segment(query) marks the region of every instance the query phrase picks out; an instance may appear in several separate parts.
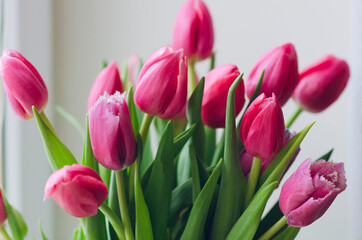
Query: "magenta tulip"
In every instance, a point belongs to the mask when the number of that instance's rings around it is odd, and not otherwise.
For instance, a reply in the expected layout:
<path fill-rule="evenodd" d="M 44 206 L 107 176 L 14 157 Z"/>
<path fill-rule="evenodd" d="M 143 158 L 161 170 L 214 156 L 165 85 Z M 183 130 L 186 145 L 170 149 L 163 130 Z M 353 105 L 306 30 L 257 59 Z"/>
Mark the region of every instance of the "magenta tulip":
<path fill-rule="evenodd" d="M 323 215 L 332 203 L 338 194 L 345 190 L 346 186 L 346 182 L 343 163 L 326 162 L 324 159 L 313 163 L 311 159 L 306 159 L 283 185 L 279 199 L 279 205 L 281 210 L 288 219 L 288 225 L 292 226 L 301 227 L 306 226 L 312 223 Z"/>
<path fill-rule="evenodd" d="M 34 117 L 32 109 L 33 105 L 40 112 L 46 107 L 48 99 L 48 93 L 46 85 L 38 72 L 33 65 L 18 52 L 10 49 L 4 49 L 2 57 L 0 59 L 0 73 L 4 81 L 4 88 L 6 95 L 13 110 L 18 117 L 24 120 Z"/>
<path fill-rule="evenodd" d="M 300 104 L 302 108 L 308 111 L 317 113 L 322 111 L 331 105 L 340 96 L 347 84 L 349 77 L 349 68 L 347 63 L 343 60 L 331 55 L 325 57 L 302 71 L 299 76 L 299 82 L 293 93 L 293 98 Z"/>
<path fill-rule="evenodd" d="M 44 202 L 47 198 L 52 197 L 58 205 L 71 215 L 77 217 L 88 217 L 97 214 L 98 208 L 107 198 L 108 194 L 107 187 L 102 181 L 99 175 L 92 169 L 86 166 L 75 164 L 71 166 L 66 166 L 54 172 L 47 181 L 44 193 Z"/>
<path fill-rule="evenodd" d="M 207 125 L 212 128 L 221 128 L 225 127 L 225 122 L 226 108 L 227 98 L 228 92 L 230 87 L 234 81 L 240 74 L 239 70 L 235 65 L 229 64 L 224 64 L 210 71 L 205 77 L 205 82 L 201 114 L 203 122 Z M 244 94 L 245 94 L 244 84 L 242 80 L 237 87 L 235 93 L 235 112 L 237 116 L 242 108 L 245 102 Z"/>
<path fill-rule="evenodd" d="M 247 152 L 254 157 L 257 157 L 261 159 L 268 160 L 274 158 L 276 154 L 278 154 L 281 149 L 283 143 L 285 130 L 283 114 L 279 103 L 274 94 L 271 98 L 266 98 L 264 93 L 263 93 L 253 101 L 245 113 L 242 120 L 240 132 L 241 138 Z"/>
<path fill-rule="evenodd" d="M 134 95 L 135 104 L 144 112 L 151 115 L 157 116 L 163 119 L 170 119 L 176 116 L 183 108 L 186 102 L 187 88 L 187 63 L 182 50 L 175 51 L 169 47 L 165 47 L 156 51 L 145 63 L 138 77 L 137 88 Z"/>
<path fill-rule="evenodd" d="M 200 60 L 204 59 L 208 57 L 212 54 L 213 45 L 214 41 L 214 34 L 211 16 L 204 2 L 200 0 L 189 0 L 184 3 L 179 12 L 177 16 L 175 24 L 173 30 L 173 49 L 183 49 L 185 55 L 190 59 L 196 60 Z"/>
<path fill-rule="evenodd" d="M 7 218 L 6 208 L 5 207 L 3 197 L 3 193 L 1 189 L 0 194 L 0 226 L 3 225 Z"/>
<path fill-rule="evenodd" d="M 97 102 L 98 98 L 106 92 L 111 95 L 115 93 L 116 91 L 123 92 L 123 90 L 120 76 L 116 61 L 113 61 L 99 73 L 93 85 L 89 96 L 88 103 L 88 112 L 92 106 Z"/>
<path fill-rule="evenodd" d="M 121 94 L 117 91 L 114 95 L 110 96 L 106 92 L 103 97 L 102 95 L 89 112 L 89 131 L 93 153 L 100 164 L 109 169 L 116 170 L 121 170 L 131 165 L 135 161 L 136 155 L 136 142 L 128 108 L 125 97 L 125 94 Z"/>
<path fill-rule="evenodd" d="M 263 69 L 265 69 L 262 85 L 259 93 L 264 93 L 267 97 L 271 97 L 274 92 L 281 106 L 285 104 L 291 96 L 298 82 L 298 64 L 297 55 L 293 44 L 288 43 L 277 47 L 264 54 L 256 63 L 250 73 L 246 83 L 247 94 L 250 99 L 262 73 Z"/>

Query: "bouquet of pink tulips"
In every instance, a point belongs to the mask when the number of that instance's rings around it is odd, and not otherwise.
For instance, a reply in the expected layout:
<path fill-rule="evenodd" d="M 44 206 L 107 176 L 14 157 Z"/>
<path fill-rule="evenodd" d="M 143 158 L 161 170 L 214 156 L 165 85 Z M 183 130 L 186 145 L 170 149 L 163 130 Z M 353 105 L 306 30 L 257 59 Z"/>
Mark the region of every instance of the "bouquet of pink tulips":
<path fill-rule="evenodd" d="M 96 79 L 90 93 L 82 159 L 76 159 L 63 143 L 44 112 L 48 98 L 47 87 L 35 67 L 17 51 L 5 49 L 0 60 L 0 73 L 4 81 L 4 88 L 10 104 L 16 115 L 25 120 L 35 118 L 38 125 L 50 166 L 54 172 L 45 184 L 44 200 L 51 198 L 70 215 L 79 218 L 80 222 L 74 233 L 73 239 L 146 239 L 182 239 L 243 240 L 294 239 L 302 227 L 311 224 L 323 215 L 339 193 L 345 190 L 346 182 L 343 163 L 330 162 L 332 150 L 318 159 L 306 159 L 283 184 L 279 184 L 300 151 L 300 145 L 314 123 L 309 124 L 299 132 L 288 130 L 302 111 L 321 112 L 332 104 L 343 91 L 349 78 L 349 67 L 345 61 L 331 55 L 325 57 L 299 73 L 297 55 L 293 44 L 288 43 L 277 47 L 262 55 L 247 77 L 244 85 L 243 75 L 234 64 L 226 64 L 215 67 L 213 51 L 214 34 L 211 17 L 205 4 L 200 0 L 187 0 L 181 8 L 175 22 L 172 45 L 161 48 L 153 53 L 143 64 L 136 56 L 130 60 L 121 78 L 116 62 L 106 63 Z M 13 208 L 2 191 L 0 195 L 0 232 L 4 239 L 24 239 L 28 230 L 20 213 Z M 282 107 L 292 96 L 299 105 L 296 112 L 285 124 Z M 195 63 L 210 58 L 210 71 L 203 77 L 199 79 L 195 71 Z M 268 200 L 276 188 L 281 188 L 279 200 L 272 208 L 264 212 Z M 42 229 L 43 239 L 48 239 Z"/>

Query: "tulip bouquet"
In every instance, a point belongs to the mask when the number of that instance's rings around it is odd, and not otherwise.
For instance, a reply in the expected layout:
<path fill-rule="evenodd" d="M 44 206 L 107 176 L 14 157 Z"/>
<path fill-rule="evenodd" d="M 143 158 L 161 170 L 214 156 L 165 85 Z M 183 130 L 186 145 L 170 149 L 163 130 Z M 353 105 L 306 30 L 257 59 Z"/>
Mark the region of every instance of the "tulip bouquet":
<path fill-rule="evenodd" d="M 172 46 L 163 47 L 156 51 L 143 63 L 133 55 L 121 78 L 116 62 L 106 63 L 96 79 L 89 96 L 84 139 L 83 158 L 77 160 L 63 143 L 44 112 L 48 96 L 47 88 L 35 67 L 19 53 L 6 48 L 0 60 L 0 73 L 3 79 L 6 95 L 16 115 L 25 120 L 35 118 L 38 125 L 50 165 L 54 172 L 45 184 L 44 200 L 52 197 L 57 204 L 72 216 L 79 218 L 81 224 L 75 230 L 73 239 L 210 239 L 214 240 L 231 239 L 294 239 L 301 228 L 312 223 L 324 214 L 338 194 L 347 188 L 343 164 L 330 161 L 331 151 L 314 160 L 306 159 L 283 184 L 279 184 L 300 151 L 300 145 L 313 123 L 298 132 L 290 131 L 292 124 L 302 111 L 320 112 L 332 104 L 345 88 L 349 77 L 349 69 L 346 62 L 333 56 L 327 56 L 299 73 L 297 55 L 293 44 L 288 43 L 274 48 L 261 57 L 250 72 L 244 86 L 243 75 L 233 63 L 214 67 L 213 45 L 214 37 L 212 19 L 204 2 L 200 0 L 187 0 L 181 8 L 175 22 Z M 20 213 L 13 208 L 2 191 L 0 195 L 0 232 L 5 239 L 11 238 L 3 224 L 6 219 L 13 239 L 25 239 L 26 225 Z M 295 114 L 285 124 L 282 107 L 292 96 L 299 105 Z M 200 80 L 195 71 L 195 64 L 200 61 L 211 58 L 210 71 Z M 267 202 L 276 188 L 281 188 L 279 200 L 273 207 L 264 213 Z M 249 100 L 245 107 L 245 91 Z M 42 236 L 46 239 L 45 233 L 41 230 Z"/>

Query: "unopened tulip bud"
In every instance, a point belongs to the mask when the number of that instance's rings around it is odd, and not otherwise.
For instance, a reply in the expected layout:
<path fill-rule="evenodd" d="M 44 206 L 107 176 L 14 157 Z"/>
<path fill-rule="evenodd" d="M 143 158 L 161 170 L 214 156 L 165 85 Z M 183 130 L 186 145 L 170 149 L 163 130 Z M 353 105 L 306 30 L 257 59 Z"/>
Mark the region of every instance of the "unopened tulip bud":
<path fill-rule="evenodd" d="M 189 59 L 200 60 L 204 59 L 208 57 L 212 54 L 213 45 L 214 41 L 214 34 L 211 16 L 205 4 L 202 0 L 189 0 L 184 3 L 179 12 L 177 16 L 175 24 L 173 30 L 173 49 L 183 49 L 185 55 Z"/>
<path fill-rule="evenodd" d="M 136 155 L 136 142 L 128 107 L 126 102 L 125 95 L 117 92 L 114 95 L 110 96 L 106 92 L 103 97 L 102 95 L 89 112 L 89 130 L 92 148 L 95 157 L 100 164 L 109 169 L 116 170 L 121 170 L 131 165 L 135 161 Z"/>
<path fill-rule="evenodd" d="M 246 111 L 242 119 L 240 132 L 241 138 L 247 152 L 251 155 L 258 158 L 268 160 L 274 158 L 276 154 L 278 154 L 281 149 L 283 143 L 285 130 L 283 114 L 279 103 L 274 94 L 271 98 L 266 98 L 264 93 L 262 94 L 254 100 Z"/>
<path fill-rule="evenodd" d="M 150 115 L 157 116 L 163 119 L 170 119 L 174 117 L 182 110 L 186 103 L 187 87 L 187 65 L 186 60 L 181 49 L 176 51 L 169 47 L 165 47 L 156 51 L 145 63 L 139 75 L 136 90 L 134 96 L 135 104 L 144 112 Z"/>
<path fill-rule="evenodd" d="M 263 69 L 265 69 L 262 85 L 259 93 L 264 93 L 267 97 L 271 97 L 274 92 L 281 106 L 285 104 L 292 95 L 298 81 L 298 64 L 297 55 L 293 44 L 288 43 L 277 47 L 264 54 L 256 63 L 250 73 L 246 83 L 247 94 L 250 99 L 262 73 Z"/>
<path fill-rule="evenodd" d="M 46 85 L 38 72 L 33 65 L 18 52 L 10 49 L 4 49 L 2 57 L 0 59 L 0 73 L 4 81 L 4 88 L 6 95 L 13 110 L 18 117 L 24 120 L 34 117 L 32 107 L 33 105 L 40 112 L 45 108 L 48 100 L 48 93 Z"/>
<path fill-rule="evenodd" d="M 293 98 L 300 104 L 302 108 L 308 111 L 317 113 L 322 111 L 331 105 L 340 96 L 347 84 L 349 77 L 349 68 L 347 63 L 343 60 L 331 55 L 325 57 L 302 71 L 299 76 L 299 81 L 293 93 Z"/>
<path fill-rule="evenodd" d="M 346 186 L 346 181 L 343 163 L 326 162 L 324 159 L 313 163 L 311 159 L 306 159 L 283 185 L 279 199 L 279 205 L 281 210 L 288 219 L 288 225 L 292 226 L 301 227 L 306 226 L 312 223 L 323 215 L 332 203 L 338 194 L 345 190 Z"/>
<path fill-rule="evenodd" d="M 93 85 L 89 96 L 88 103 L 88 112 L 92 106 L 97 102 L 98 98 L 106 92 L 111 95 L 115 93 L 116 91 L 123 92 L 123 90 L 120 76 L 116 61 L 113 61 L 99 73 Z"/>
<path fill-rule="evenodd" d="M 226 106 L 227 102 L 227 97 L 230 87 L 235 80 L 240 74 L 239 70 L 235 65 L 231 64 L 224 64 L 210 71 L 205 77 L 205 83 L 202 104 L 201 116 L 204 123 L 208 126 L 212 128 L 221 128 L 225 127 Z M 242 79 L 235 91 L 235 114 L 238 115 L 242 108 L 245 102 L 244 96 L 245 92 L 243 80 Z"/>
<path fill-rule="evenodd" d="M 64 167 L 54 172 L 47 181 L 44 193 L 44 202 L 47 198 L 52 197 L 58 205 L 71 215 L 77 217 L 88 217 L 97 214 L 98 208 L 107 198 L 108 194 L 107 186 L 102 181 L 99 175 L 92 169 L 86 166 L 75 164 Z"/>
<path fill-rule="evenodd" d="M 7 218 L 6 208 L 5 207 L 3 197 L 3 193 L 4 192 L 0 191 L 0 226 L 2 226 L 6 220 Z"/>

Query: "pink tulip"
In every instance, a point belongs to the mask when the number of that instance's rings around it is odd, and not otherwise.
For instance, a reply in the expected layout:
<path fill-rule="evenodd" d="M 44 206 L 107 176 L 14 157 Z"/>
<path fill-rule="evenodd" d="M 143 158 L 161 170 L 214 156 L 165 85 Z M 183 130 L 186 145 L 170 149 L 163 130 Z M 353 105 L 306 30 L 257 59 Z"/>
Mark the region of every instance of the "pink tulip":
<path fill-rule="evenodd" d="M 44 196 L 44 202 L 47 198 L 52 197 L 58 205 L 62 207 L 67 212 L 73 216 L 78 217 L 88 217 L 97 214 L 98 208 L 107 198 L 108 194 L 107 187 L 102 181 L 99 175 L 92 169 L 86 166 L 75 164 L 71 166 L 66 166 L 54 172 L 48 179 L 45 187 Z"/>
<path fill-rule="evenodd" d="M 134 88 L 136 88 L 138 75 L 140 66 L 140 63 L 141 59 L 135 54 L 133 54 L 129 59 L 127 63 L 127 83 L 131 83 Z"/>
<path fill-rule="evenodd" d="M 97 102 L 98 98 L 106 92 L 111 95 L 115 93 L 116 91 L 123 92 L 123 90 L 120 76 L 116 61 L 113 61 L 99 73 L 93 85 L 89 96 L 88 103 L 88 111 L 90 110 L 93 105 Z"/>
<path fill-rule="evenodd" d="M 242 120 L 240 132 L 241 138 L 247 152 L 252 156 L 267 160 L 274 158 L 276 154 L 278 154 L 281 149 L 283 143 L 285 130 L 283 115 L 280 104 L 274 94 L 271 98 L 266 98 L 264 93 L 255 99 L 246 111 Z"/>
<path fill-rule="evenodd" d="M 208 57 L 212 54 L 212 50 L 214 41 L 214 34 L 211 16 L 204 2 L 200 0 L 189 0 L 184 3 L 179 12 L 177 16 L 175 24 L 173 30 L 173 49 L 183 49 L 185 54 L 189 59 L 200 60 L 204 59 Z"/>
<path fill-rule="evenodd" d="M 46 85 L 38 72 L 33 65 L 18 52 L 10 49 L 4 49 L 2 57 L 0 59 L 0 74 L 2 75 L 4 82 L 4 89 L 11 106 L 16 115 L 21 119 L 26 120 L 34 117 L 32 107 L 33 105 L 40 113 L 45 108 L 48 100 L 48 93 Z"/>
<path fill-rule="evenodd" d="M 225 127 L 226 105 L 228 92 L 230 87 L 234 81 L 240 74 L 239 70 L 235 65 L 231 64 L 224 64 L 210 71 L 205 77 L 205 82 L 201 114 L 203 122 L 207 125 L 212 128 L 221 128 Z M 245 94 L 244 84 L 242 80 L 236 89 L 235 96 L 235 112 L 237 116 L 242 108 L 245 102 L 244 94 Z"/>
<path fill-rule="evenodd" d="M 5 207 L 3 197 L 3 193 L 4 192 L 0 191 L 0 226 L 2 226 L 6 220 L 7 218 L 6 208 Z"/>
<path fill-rule="evenodd" d="M 322 216 L 332 203 L 338 194 L 345 190 L 346 186 L 346 182 L 343 163 L 326 162 L 324 159 L 313 163 L 311 159 L 306 159 L 283 185 L 279 199 L 279 205 L 281 210 L 288 219 L 288 225 L 299 227 L 307 226 Z"/>
<path fill-rule="evenodd" d="M 297 55 L 293 44 L 288 43 L 277 47 L 264 54 L 256 63 L 250 73 L 246 83 L 247 94 L 250 99 L 258 82 L 264 68 L 265 70 L 262 85 L 259 93 L 264 93 L 267 97 L 271 97 L 274 92 L 281 106 L 285 104 L 291 96 L 295 87 L 296 87 L 298 80 L 298 64 Z"/>
<path fill-rule="evenodd" d="M 145 63 L 138 77 L 137 88 L 134 95 L 135 104 L 144 112 L 151 115 L 155 115 L 163 119 L 170 119 L 177 115 L 182 109 L 186 103 L 187 87 L 187 63 L 182 50 L 175 51 L 169 47 L 163 47 L 152 54 L 150 58 Z"/>
<path fill-rule="evenodd" d="M 293 98 L 300 104 L 302 108 L 308 111 L 317 113 L 322 111 L 331 105 L 340 96 L 347 84 L 349 77 L 349 68 L 347 62 L 332 55 L 328 55 L 312 65 L 303 70 L 299 75 L 299 82 L 293 93 Z"/>
<path fill-rule="evenodd" d="M 109 169 L 116 170 L 121 170 L 131 165 L 135 161 L 136 155 L 136 142 L 128 108 L 125 97 L 125 94 L 121 94 L 118 92 L 111 96 L 107 93 L 100 97 L 96 104 L 89 110 L 89 131 L 93 153 L 100 164 Z"/>
<path fill-rule="evenodd" d="M 253 161 L 253 156 L 251 156 L 244 148 L 240 154 L 240 162 L 242 170 L 244 174 L 244 175 L 248 177 Z M 296 132 L 290 133 L 288 129 L 285 130 L 285 131 L 283 143 L 282 149 L 283 148 L 287 145 L 291 138 L 295 136 Z M 260 173 L 261 174 L 267 169 L 272 162 L 273 162 L 274 158 L 271 160 L 262 160 L 261 166 Z M 297 156 L 300 150 L 300 146 L 293 156 L 288 167 L 293 163 Z"/>

